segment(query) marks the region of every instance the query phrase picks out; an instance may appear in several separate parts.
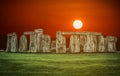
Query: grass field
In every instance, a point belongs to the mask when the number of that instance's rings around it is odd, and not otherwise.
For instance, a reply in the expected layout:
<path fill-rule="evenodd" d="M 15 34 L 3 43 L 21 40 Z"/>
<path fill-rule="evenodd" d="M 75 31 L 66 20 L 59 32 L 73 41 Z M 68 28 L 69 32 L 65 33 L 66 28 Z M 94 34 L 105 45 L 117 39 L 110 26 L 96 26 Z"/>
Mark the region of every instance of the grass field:
<path fill-rule="evenodd" d="M 80 54 L 30 54 L 14 53 L 10 53 L 0 52 L 0 76 L 120 76 L 120 53 L 96 53 L 90 54 L 86 53 Z"/>

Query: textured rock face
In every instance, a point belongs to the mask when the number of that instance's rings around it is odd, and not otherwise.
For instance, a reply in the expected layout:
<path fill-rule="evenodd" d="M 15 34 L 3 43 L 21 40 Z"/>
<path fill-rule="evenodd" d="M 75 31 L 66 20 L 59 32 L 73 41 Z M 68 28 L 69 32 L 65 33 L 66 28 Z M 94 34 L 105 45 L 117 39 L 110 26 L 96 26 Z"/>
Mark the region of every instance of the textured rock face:
<path fill-rule="evenodd" d="M 70 52 L 73 53 L 79 53 L 80 51 L 80 45 L 79 36 L 77 35 L 71 35 L 70 40 Z"/>
<path fill-rule="evenodd" d="M 56 52 L 56 41 L 54 39 L 51 43 L 51 52 Z"/>
<path fill-rule="evenodd" d="M 41 29 L 36 29 L 35 31 L 36 43 L 36 51 L 38 52 L 42 52 L 42 42 L 43 30 Z"/>
<path fill-rule="evenodd" d="M 106 48 L 105 41 L 104 35 L 103 37 L 102 35 L 98 37 L 98 52 L 106 52 Z"/>
<path fill-rule="evenodd" d="M 30 41 L 29 48 L 29 52 L 33 52 L 33 53 L 37 52 L 36 47 L 36 40 L 35 33 L 31 33 L 30 36 Z"/>
<path fill-rule="evenodd" d="M 7 37 L 7 47 L 6 51 L 9 52 L 17 52 L 17 46 L 18 42 L 17 41 L 17 37 L 16 33 L 10 33 L 12 34 L 8 34 Z"/>
<path fill-rule="evenodd" d="M 62 35 L 60 31 L 58 31 L 56 37 L 56 53 L 66 53 L 66 38 L 63 36 Z"/>
<path fill-rule="evenodd" d="M 42 49 L 44 53 L 46 53 L 50 52 L 50 48 L 51 38 L 49 35 L 43 35 L 42 40 L 42 44 L 41 42 L 42 46 Z"/>
<path fill-rule="evenodd" d="M 97 39 L 96 35 L 92 35 L 91 37 L 91 41 L 93 45 L 93 52 L 97 52 L 98 48 L 97 50 L 98 47 L 96 46 L 98 46 Z"/>
<path fill-rule="evenodd" d="M 97 40 L 95 35 L 88 34 L 85 36 L 87 36 L 85 45 L 84 46 L 84 52 L 97 52 Z"/>
<path fill-rule="evenodd" d="M 87 36 L 86 34 L 86 37 L 87 41 L 84 46 L 84 52 L 92 52 L 93 48 L 93 43 L 91 43 L 91 38 L 89 33 Z"/>
<path fill-rule="evenodd" d="M 87 41 L 87 39 L 86 35 L 80 35 L 80 49 L 83 53 L 84 51 L 84 47 Z"/>
<path fill-rule="evenodd" d="M 43 30 L 41 29 L 36 29 L 35 32 L 24 32 L 24 35 L 30 35 L 29 49 L 29 52 L 34 52 L 32 53 L 39 52 L 50 52 L 50 48 L 51 38 L 49 35 L 45 35 L 43 34 Z"/>
<path fill-rule="evenodd" d="M 117 51 L 116 47 L 117 37 L 111 36 L 107 36 L 105 39 L 104 37 L 101 33 L 95 32 L 65 32 L 57 31 L 56 34 L 56 40 L 51 42 L 51 37 L 49 35 L 45 35 L 43 34 L 43 30 L 41 29 L 37 29 L 33 32 L 24 32 L 24 34 L 20 37 L 19 46 L 19 52 L 34 52 L 32 53 L 41 52 L 46 53 L 50 52 L 63 53 L 67 53 L 65 52 L 70 51 L 71 53 L 88 52 L 113 52 Z M 6 51 L 15 52 L 17 52 L 18 51 L 17 46 L 18 42 L 17 41 L 17 37 L 16 33 L 12 33 L 7 35 L 7 46 Z M 66 39 L 64 35 L 70 35 L 69 48 L 66 48 Z M 30 41 L 31 42 L 27 43 L 28 42 L 26 36 L 26 35 L 30 36 Z M 27 44 L 29 44 L 29 51 L 27 51 Z"/>
<path fill-rule="evenodd" d="M 27 52 L 27 39 L 25 35 L 23 35 L 20 37 L 19 46 L 19 52 Z"/>
<path fill-rule="evenodd" d="M 107 45 L 108 52 L 113 52 L 117 51 L 116 46 L 117 38 L 113 36 L 108 36 L 106 37 Z"/>

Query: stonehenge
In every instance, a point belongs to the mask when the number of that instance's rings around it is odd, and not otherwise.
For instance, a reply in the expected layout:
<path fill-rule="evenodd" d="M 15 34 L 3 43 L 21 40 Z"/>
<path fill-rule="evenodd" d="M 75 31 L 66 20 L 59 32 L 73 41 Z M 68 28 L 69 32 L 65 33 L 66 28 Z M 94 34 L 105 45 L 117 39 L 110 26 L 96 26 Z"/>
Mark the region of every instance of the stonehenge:
<path fill-rule="evenodd" d="M 98 37 L 98 42 L 99 40 L 98 45 L 98 52 L 105 52 L 106 50 L 105 44 L 106 46 L 105 41 L 104 35 L 103 37 L 102 35 Z"/>
<path fill-rule="evenodd" d="M 35 33 L 34 32 L 30 34 L 30 41 L 29 48 L 29 52 L 36 52 L 37 50 L 36 49 L 37 45 L 36 44 L 36 40 Z"/>
<path fill-rule="evenodd" d="M 36 29 L 35 31 L 35 35 L 36 43 L 35 41 L 36 45 L 36 52 L 42 52 L 42 48 L 41 50 L 42 44 L 42 40 L 43 30 L 41 29 Z"/>
<path fill-rule="evenodd" d="M 106 37 L 101 34 L 103 33 L 95 32 L 87 32 L 83 31 L 79 32 L 69 32 L 57 31 L 56 34 L 56 39 L 54 40 L 52 40 L 50 35 L 44 34 L 43 29 L 34 29 L 36 30 L 32 31 L 25 32 L 21 35 L 19 41 L 19 45 L 18 42 L 18 38 L 16 33 L 11 33 L 7 35 L 7 44 L 6 51 L 9 52 L 22 52 L 39 53 L 53 53 L 51 52 L 60 53 L 78 53 L 85 52 L 89 53 L 100 52 L 115 52 L 117 51 L 116 44 L 117 41 L 117 37 L 113 36 L 106 36 Z M 69 40 L 69 46 L 67 46 L 67 40 L 66 35 L 70 35 Z"/>
<path fill-rule="evenodd" d="M 7 46 L 6 51 L 9 52 L 17 52 L 18 50 L 18 44 L 17 37 L 16 33 L 11 33 L 7 35 Z"/>
<path fill-rule="evenodd" d="M 66 53 L 66 40 L 64 36 L 61 35 L 63 34 L 59 31 L 57 32 L 56 33 L 56 53 Z"/>
<path fill-rule="evenodd" d="M 19 52 L 26 52 L 27 50 L 27 37 L 24 35 L 23 34 L 20 38 L 19 45 Z"/>
<path fill-rule="evenodd" d="M 43 51 L 43 53 L 49 53 L 50 51 L 50 47 L 51 39 L 49 35 L 43 35 L 42 40 L 42 44 L 41 42 L 42 47 L 41 47 Z"/>
<path fill-rule="evenodd" d="M 50 46 L 51 52 L 56 52 L 56 40 L 52 40 L 51 43 L 51 48 Z"/>
<path fill-rule="evenodd" d="M 113 36 L 108 36 L 106 37 L 107 45 L 108 52 L 113 52 L 117 50 L 116 47 L 117 38 Z"/>
<path fill-rule="evenodd" d="M 71 35 L 70 40 L 70 52 L 73 53 L 79 53 L 80 51 L 80 47 L 79 36 L 77 35 Z"/>

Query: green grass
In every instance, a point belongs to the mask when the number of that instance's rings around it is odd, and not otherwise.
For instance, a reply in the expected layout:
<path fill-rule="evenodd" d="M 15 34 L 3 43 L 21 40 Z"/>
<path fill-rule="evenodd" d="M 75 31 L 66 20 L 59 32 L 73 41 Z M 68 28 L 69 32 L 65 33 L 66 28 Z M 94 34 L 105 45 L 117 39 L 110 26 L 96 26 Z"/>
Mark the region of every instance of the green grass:
<path fill-rule="evenodd" d="M 90 54 L 86 53 L 80 54 L 34 54 L 16 53 L 10 53 L 0 52 L 0 76 L 120 76 L 120 53 L 96 53 Z"/>

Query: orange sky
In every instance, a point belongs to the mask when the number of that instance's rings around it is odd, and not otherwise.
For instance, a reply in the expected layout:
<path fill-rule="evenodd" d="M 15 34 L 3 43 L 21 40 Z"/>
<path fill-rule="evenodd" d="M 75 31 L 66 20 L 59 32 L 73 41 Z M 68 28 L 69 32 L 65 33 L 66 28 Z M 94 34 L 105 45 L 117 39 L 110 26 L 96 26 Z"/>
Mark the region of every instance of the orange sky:
<path fill-rule="evenodd" d="M 105 35 L 112 35 L 120 37 L 120 28 L 119 30 L 120 23 L 120 19 L 119 12 L 120 14 L 119 7 L 119 2 L 116 0 L 16 0 L 18 1 L 14 0 L 8 1 L 10 0 L 0 1 L 0 33 L 6 34 L 12 32 L 16 32 L 20 35 L 25 31 L 32 31 L 37 28 L 41 28 L 44 29 L 44 33 L 49 34 L 53 37 L 55 37 L 55 34 L 57 30 L 66 31 L 92 31 L 101 32 Z M 72 25 L 72 22 L 76 19 L 80 19 L 83 21 L 83 25 L 82 29 L 78 30 L 75 30 Z"/>

